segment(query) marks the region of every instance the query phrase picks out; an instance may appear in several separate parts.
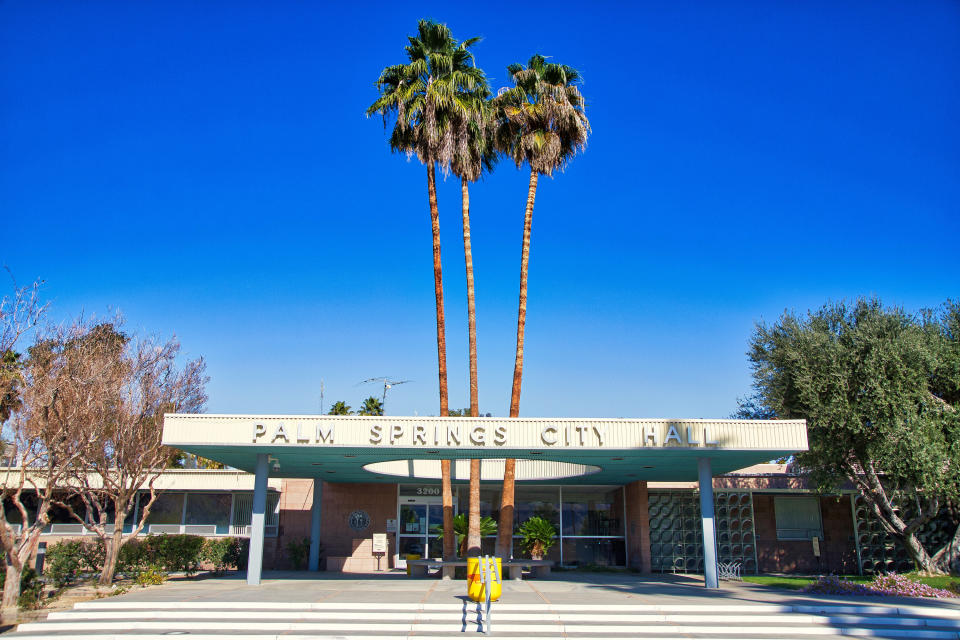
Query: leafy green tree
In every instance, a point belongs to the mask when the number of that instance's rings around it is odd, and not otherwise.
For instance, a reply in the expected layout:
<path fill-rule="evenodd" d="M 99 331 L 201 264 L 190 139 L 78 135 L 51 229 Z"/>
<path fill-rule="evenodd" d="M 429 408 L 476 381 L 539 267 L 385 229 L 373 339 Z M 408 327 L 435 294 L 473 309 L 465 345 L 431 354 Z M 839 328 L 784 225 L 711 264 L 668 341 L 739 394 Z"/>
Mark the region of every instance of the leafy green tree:
<path fill-rule="evenodd" d="M 470 49 L 479 39 L 473 38 L 458 43 L 446 25 L 427 20 L 419 20 L 417 36 L 408 37 L 409 44 L 405 49 L 408 62 L 385 67 L 376 83 L 380 96 L 367 110 L 367 115 L 381 114 L 386 128 L 392 118 L 394 123 L 390 138 L 391 151 L 417 156 L 426 167 L 432 232 L 437 334 L 440 416 L 448 416 L 448 392 L 439 218 L 436 190 L 436 167 L 449 168 L 455 143 L 456 123 L 464 121 L 470 112 L 476 93 L 485 81 L 483 72 L 475 67 Z M 443 494 L 444 530 L 451 531 L 453 512 L 449 459 L 441 462 Z M 445 558 L 453 554 L 449 541 L 444 551 Z"/>
<path fill-rule="evenodd" d="M 383 406 L 381 400 L 371 396 L 364 400 L 361 408 L 357 411 L 357 415 L 366 416 L 383 416 Z"/>
<path fill-rule="evenodd" d="M 942 549 L 925 549 L 917 533 L 937 515 L 947 502 L 960 498 L 960 371 L 960 305 L 949 301 L 939 310 L 912 315 L 899 308 L 884 308 L 877 299 L 860 299 L 853 303 L 828 304 L 804 317 L 786 311 L 774 325 L 758 324 L 752 337 L 748 354 L 753 370 L 754 394 L 743 409 L 783 419 L 805 418 L 808 424 L 809 449 L 795 458 L 822 490 L 832 490 L 847 482 L 853 484 L 886 530 L 904 545 L 919 570 L 940 573 L 957 561 L 960 550 L 960 528 Z"/>
<path fill-rule="evenodd" d="M 494 102 L 496 113 L 495 144 L 498 149 L 513 160 L 518 167 L 529 166 L 530 174 L 525 214 L 522 246 L 515 364 L 509 417 L 518 417 L 523 365 L 529 253 L 533 211 L 539 175 L 552 176 L 555 171 L 562 170 L 578 151 L 585 147 L 591 129 L 584 109 L 585 103 L 579 89 L 582 80 L 578 71 L 568 66 L 549 62 L 540 54 L 531 57 L 526 66 L 514 64 L 507 67 L 515 86 L 501 90 Z M 508 459 L 505 465 L 497 549 L 497 556 L 505 557 L 511 547 L 513 527 L 515 460 Z"/>
<path fill-rule="evenodd" d="M 352 415 L 353 413 L 352 408 L 343 401 L 335 401 L 328 412 L 328 415 Z"/>

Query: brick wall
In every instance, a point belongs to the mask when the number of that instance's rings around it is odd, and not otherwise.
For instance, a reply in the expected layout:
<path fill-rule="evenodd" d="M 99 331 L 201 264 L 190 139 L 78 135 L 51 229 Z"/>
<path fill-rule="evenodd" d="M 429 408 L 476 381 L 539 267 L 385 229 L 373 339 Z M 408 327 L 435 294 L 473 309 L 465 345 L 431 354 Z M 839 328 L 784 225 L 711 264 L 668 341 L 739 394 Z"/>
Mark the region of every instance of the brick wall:
<path fill-rule="evenodd" d="M 777 540 L 774 501 L 776 494 L 764 494 L 754 493 L 754 516 L 759 572 L 764 573 L 796 573 L 803 574 L 836 573 L 853 574 L 857 573 L 856 553 L 849 496 L 825 496 L 819 498 L 824 538 L 820 541 L 821 554 L 819 558 L 814 555 L 812 542 L 808 540 Z"/>
<path fill-rule="evenodd" d="M 634 481 L 624 486 L 626 509 L 626 528 L 628 561 L 630 568 L 648 574 L 651 570 L 648 499 L 647 483 L 643 481 Z"/>
<path fill-rule="evenodd" d="M 323 486 L 323 503 L 321 515 L 321 541 L 323 545 L 323 557 L 350 557 L 366 549 L 369 545 L 357 544 L 357 540 L 372 540 L 372 533 L 386 533 L 386 519 L 397 517 L 397 485 L 375 483 L 341 484 L 325 482 Z M 293 540 L 310 537 L 313 490 L 313 481 L 308 479 L 284 479 L 281 497 L 279 521 L 280 529 L 275 552 L 269 556 L 270 564 L 265 561 L 265 566 L 278 569 L 291 569 L 285 550 L 287 544 Z M 370 526 L 364 531 L 355 531 L 349 527 L 349 515 L 357 510 L 364 510 L 370 516 Z M 388 536 L 390 546 L 387 562 L 394 552 L 394 534 Z"/>
<path fill-rule="evenodd" d="M 397 485 L 373 483 L 343 484 L 324 483 L 321 531 L 321 540 L 324 546 L 326 557 L 349 557 L 358 552 L 354 540 L 372 540 L 372 533 L 386 533 L 386 519 L 397 519 Z M 356 510 L 363 510 L 369 515 L 370 525 L 365 531 L 355 531 L 349 527 L 349 515 Z M 395 534 L 388 534 L 389 550 L 385 561 L 389 562 L 395 552 Z M 365 545 L 358 550 L 366 549 Z"/>

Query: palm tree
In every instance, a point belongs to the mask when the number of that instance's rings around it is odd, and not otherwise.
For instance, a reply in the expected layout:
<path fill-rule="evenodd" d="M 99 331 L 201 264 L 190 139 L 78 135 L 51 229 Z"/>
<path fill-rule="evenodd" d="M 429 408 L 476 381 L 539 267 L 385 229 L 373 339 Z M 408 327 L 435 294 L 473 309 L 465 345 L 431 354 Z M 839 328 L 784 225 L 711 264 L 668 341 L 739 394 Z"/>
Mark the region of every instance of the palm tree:
<path fill-rule="evenodd" d="M 408 62 L 385 67 L 376 83 L 380 96 L 367 110 L 368 116 L 378 113 L 383 117 L 385 128 L 391 118 L 395 119 L 389 143 L 393 151 L 417 156 L 427 169 L 428 197 L 432 227 L 440 402 L 440 416 L 448 416 L 448 395 L 439 219 L 436 191 L 436 164 L 443 169 L 449 167 L 451 152 L 454 144 L 451 124 L 454 118 L 468 111 L 469 95 L 483 78 L 483 72 L 473 66 L 473 57 L 469 50 L 479 39 L 475 38 L 457 43 L 446 25 L 422 19 L 418 24 L 418 35 L 408 37 L 409 43 L 405 49 Z M 453 510 L 449 459 L 441 462 L 443 497 L 444 531 L 452 532 L 444 538 L 444 558 L 453 558 Z"/>
<path fill-rule="evenodd" d="M 352 408 L 343 401 L 335 401 L 329 410 L 328 415 L 353 415 Z"/>
<path fill-rule="evenodd" d="M 519 169 L 528 164 L 530 173 L 522 243 L 516 351 L 509 417 L 518 417 L 522 377 L 527 295 L 527 279 L 532 218 L 539 174 L 551 176 L 555 170 L 563 169 L 568 161 L 585 146 L 590 126 L 584 110 L 585 104 L 579 89 L 581 75 L 572 67 L 548 62 L 541 54 L 530 58 L 526 67 L 515 63 L 507 67 L 515 86 L 502 89 L 495 100 L 497 123 L 494 140 L 498 149 L 514 160 Z M 496 555 L 503 558 L 509 553 L 513 530 L 515 460 L 507 459 L 505 466 Z"/>
<path fill-rule="evenodd" d="M 457 143 L 451 161 L 451 172 L 461 179 L 462 209 L 462 220 L 467 292 L 470 401 L 470 416 L 479 417 L 476 319 L 473 264 L 470 229 L 469 183 L 478 180 L 485 171 L 491 171 L 496 159 L 493 149 L 491 131 L 491 109 L 489 90 L 485 82 L 474 91 L 470 110 L 465 114 L 454 119 L 453 126 Z M 472 459 L 470 463 L 469 512 L 466 545 L 469 555 L 480 555 L 482 536 L 480 510 L 480 459 Z"/>
<path fill-rule="evenodd" d="M 372 396 L 371 396 L 364 400 L 361 408 L 357 411 L 357 415 L 366 416 L 380 416 L 384 415 L 382 401 Z"/>

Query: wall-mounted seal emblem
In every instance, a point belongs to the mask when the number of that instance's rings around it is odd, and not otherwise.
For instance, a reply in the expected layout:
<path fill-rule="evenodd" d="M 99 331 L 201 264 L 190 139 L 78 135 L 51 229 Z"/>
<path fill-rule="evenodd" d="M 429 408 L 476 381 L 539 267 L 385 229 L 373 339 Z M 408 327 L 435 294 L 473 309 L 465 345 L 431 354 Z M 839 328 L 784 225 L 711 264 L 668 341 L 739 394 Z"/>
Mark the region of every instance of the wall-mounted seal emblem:
<path fill-rule="evenodd" d="M 358 532 L 367 529 L 370 525 L 370 517 L 364 510 L 356 510 L 349 515 L 348 522 L 351 529 Z"/>

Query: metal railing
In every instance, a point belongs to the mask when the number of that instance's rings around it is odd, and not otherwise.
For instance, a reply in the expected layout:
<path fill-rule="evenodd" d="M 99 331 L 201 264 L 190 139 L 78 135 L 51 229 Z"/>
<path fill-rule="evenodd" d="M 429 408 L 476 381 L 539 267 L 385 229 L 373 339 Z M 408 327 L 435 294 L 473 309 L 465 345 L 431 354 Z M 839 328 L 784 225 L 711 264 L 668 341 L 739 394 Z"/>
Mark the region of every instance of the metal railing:
<path fill-rule="evenodd" d="M 501 577 L 497 571 L 496 564 L 496 558 L 489 556 L 482 556 L 480 559 L 480 566 L 481 582 L 483 586 L 485 596 L 482 605 L 478 601 L 478 609 L 480 609 L 480 619 L 481 629 L 485 635 L 489 635 L 491 628 L 491 599 L 492 585 L 496 583 L 502 586 Z"/>

